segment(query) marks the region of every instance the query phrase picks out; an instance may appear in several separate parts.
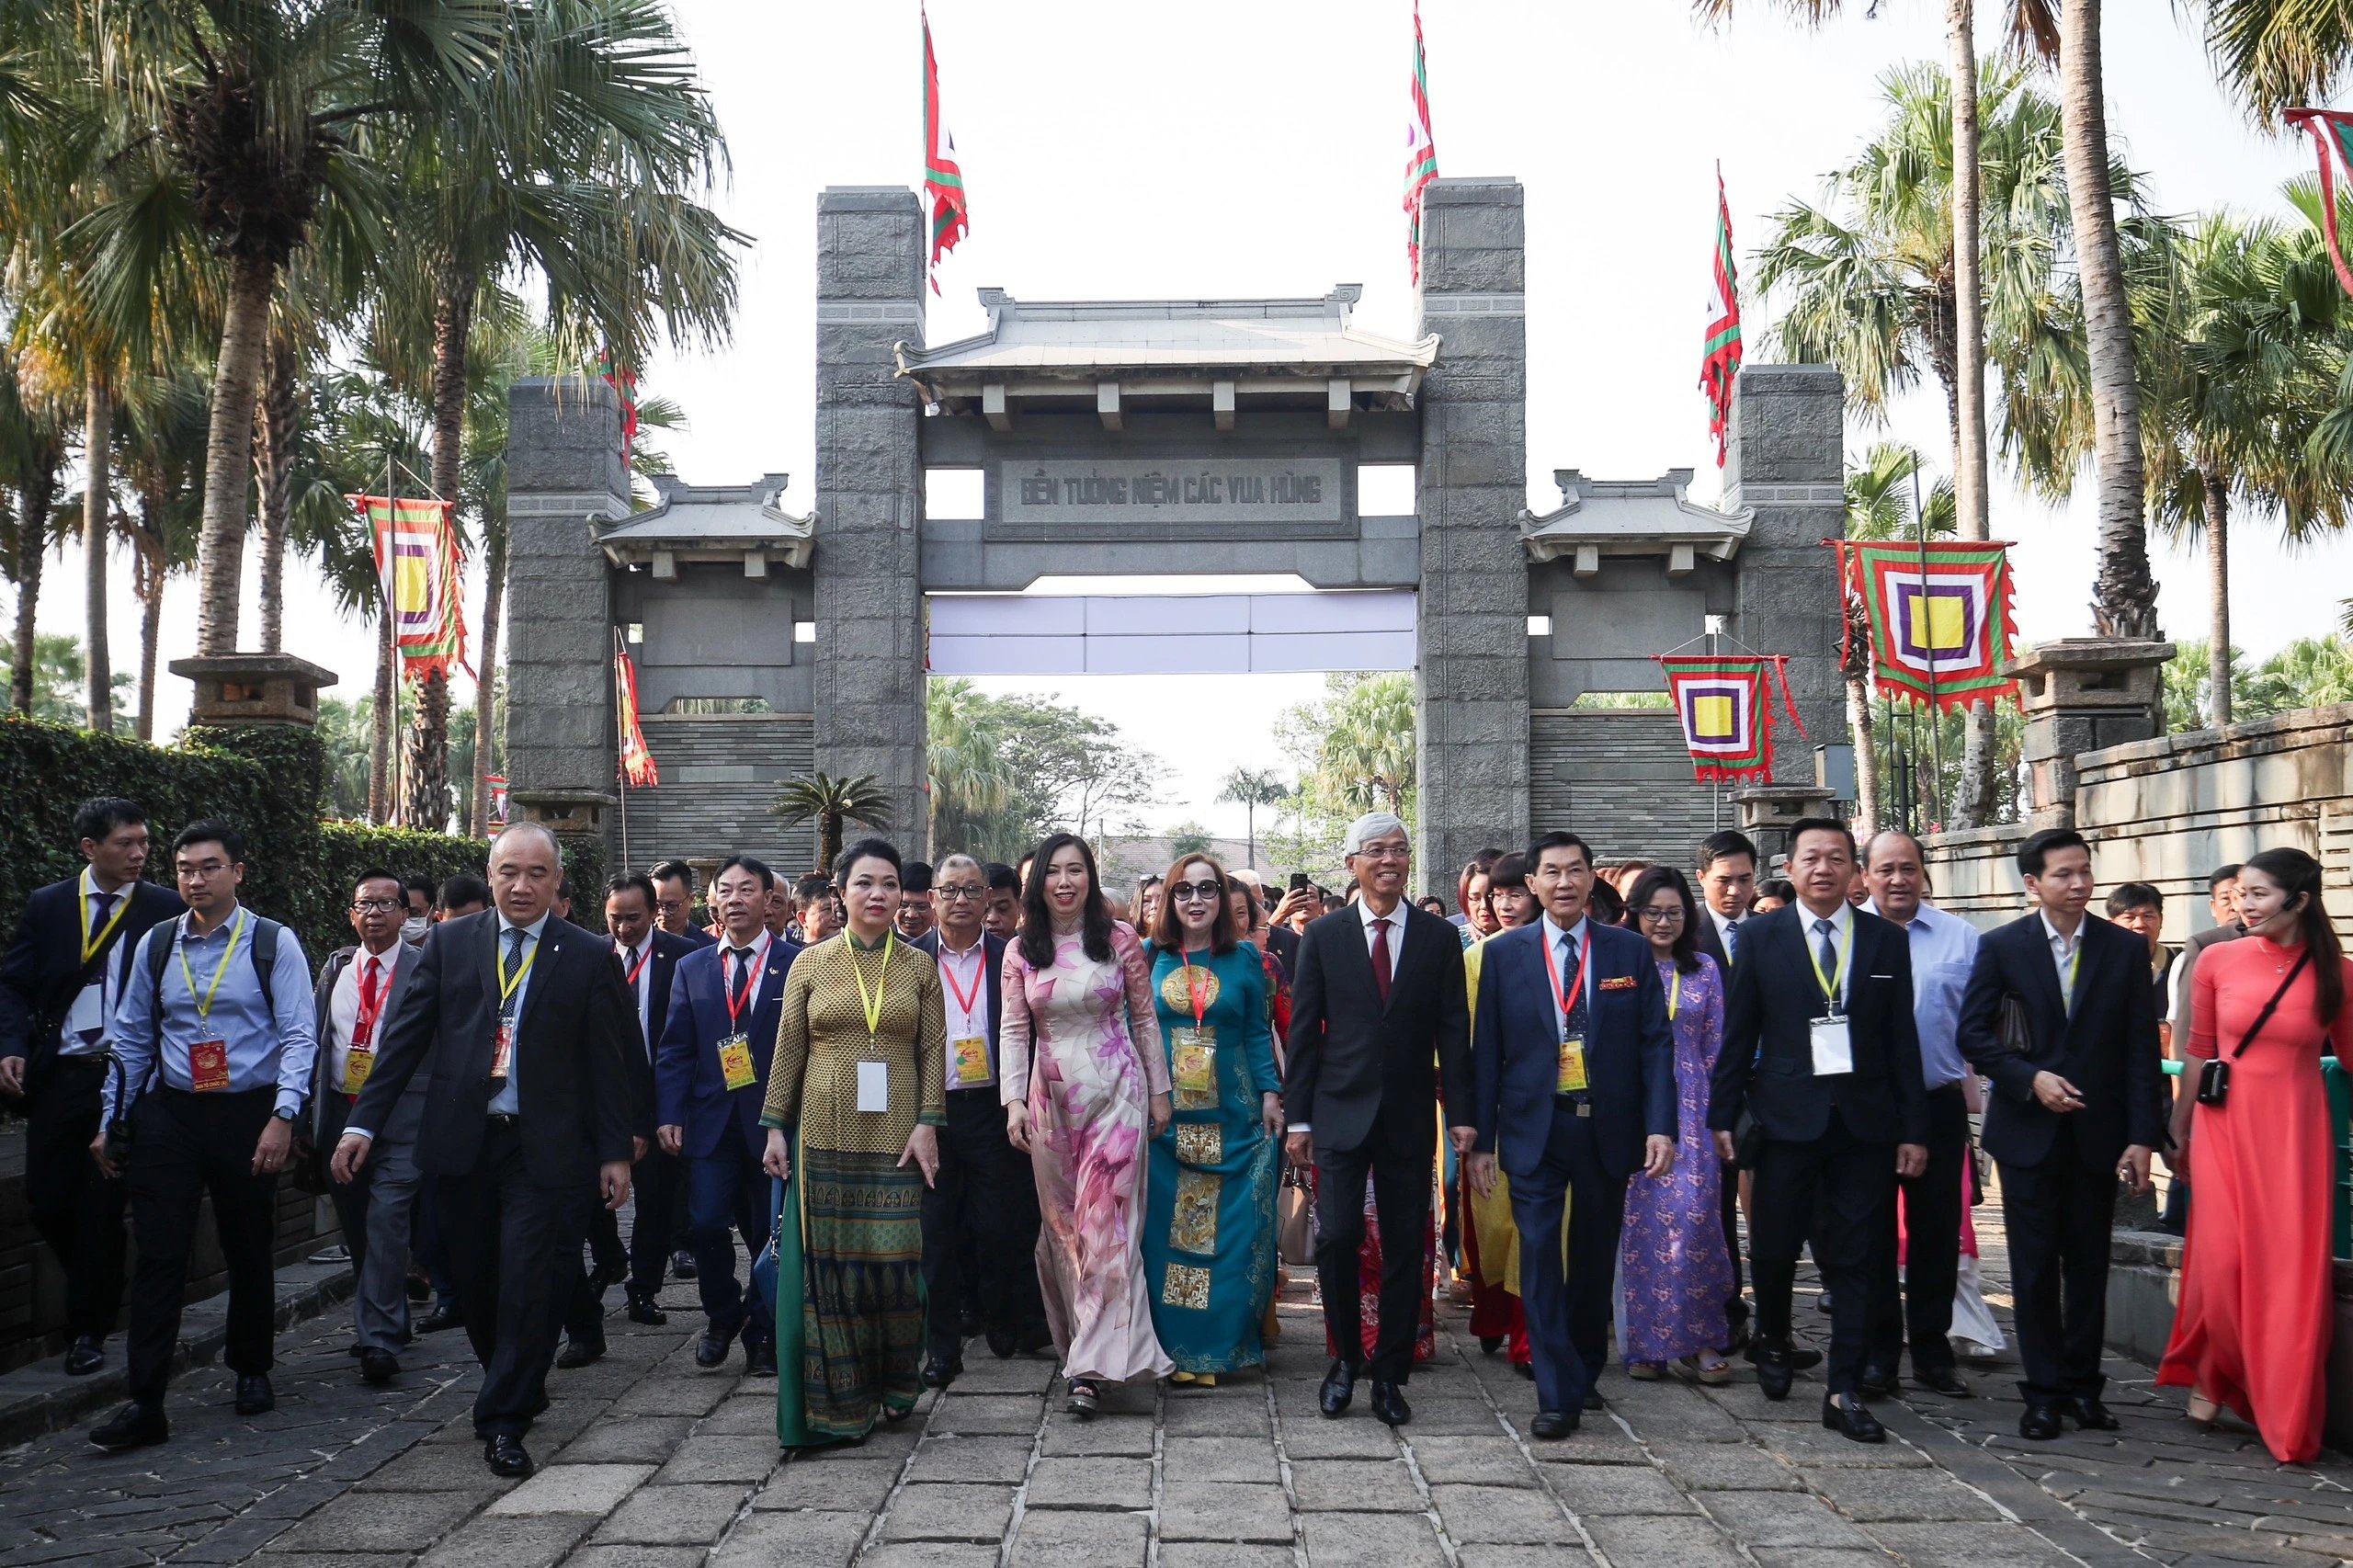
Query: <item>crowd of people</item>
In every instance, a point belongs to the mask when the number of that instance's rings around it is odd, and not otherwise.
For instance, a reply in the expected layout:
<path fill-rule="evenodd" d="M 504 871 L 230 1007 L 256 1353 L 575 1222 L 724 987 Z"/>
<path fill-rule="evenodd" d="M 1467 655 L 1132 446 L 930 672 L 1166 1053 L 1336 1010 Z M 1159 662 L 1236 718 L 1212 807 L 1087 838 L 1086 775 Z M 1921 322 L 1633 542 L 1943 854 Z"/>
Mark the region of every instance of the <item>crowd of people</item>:
<path fill-rule="evenodd" d="M 1463 867 L 1453 909 L 1413 885 L 1406 824 L 1374 812 L 1347 828 L 1346 889 L 1271 888 L 1201 852 L 1115 895 L 1084 837 L 1056 833 L 1016 867 L 955 853 L 926 865 L 871 837 L 796 881 L 737 854 L 701 886 L 681 860 L 609 880 L 601 934 L 574 924 L 557 838 L 528 823 L 492 841 L 483 876 L 424 881 L 370 868 L 348 890 L 352 943 L 313 968 L 295 932 L 241 903 L 247 848 L 233 824 L 194 822 L 170 842 L 172 890 L 145 879 L 150 829 L 135 801 L 103 798 L 78 813 L 82 873 L 33 894 L 0 970 L 0 1093 L 26 1101 L 28 1207 L 67 1277 L 68 1373 L 95 1372 L 123 1307 L 126 1217 L 137 1244 L 125 1318 L 130 1401 L 90 1434 L 111 1451 L 167 1440 L 165 1402 L 200 1200 L 210 1197 L 230 1286 L 226 1360 L 241 1415 L 271 1409 L 274 1194 L 281 1175 L 331 1194 L 351 1258 L 358 1375 L 391 1383 L 414 1335 L 461 1326 L 484 1370 L 472 1417 L 492 1472 L 522 1476 L 551 1373 L 596 1360 L 612 1284 L 633 1321 L 661 1324 L 665 1278 L 693 1279 L 704 1316 L 695 1362 L 778 1380 L 778 1437 L 796 1449 L 855 1443 L 963 1374 L 966 1350 L 1056 1356 L 1068 1410 L 1091 1415 L 1111 1385 L 1157 1379 L 1204 1389 L 1264 1365 L 1285 1264 L 1313 1267 L 1330 1358 L 1319 1408 L 1404 1425 L 1441 1289 L 1470 1308 L 1470 1331 L 1532 1382 L 1534 1437 L 1560 1439 L 1593 1410 L 1612 1338 L 1631 1377 L 1725 1384 L 1745 1358 L 1768 1401 L 1819 1366 L 1825 1428 L 1872 1444 L 1901 1370 L 1942 1397 L 1971 1397 L 1954 1346 L 1999 1346 L 1974 1267 L 1982 1151 L 1998 1173 L 2029 1439 L 2119 1425 L 2101 1401 L 2106 1276 L 2117 1193 L 2171 1170 L 2165 1221 L 2187 1231 L 2180 1308 L 2158 1381 L 2188 1388 L 2193 1420 L 2246 1419 L 2282 1460 L 2318 1451 L 2329 1314 L 2331 1146 L 2317 1057 L 2348 1044 L 2346 966 L 2310 856 L 2275 848 L 2213 878 L 2214 930 L 2168 949 L 2157 889 L 2128 882 L 2094 916 L 2092 847 L 2070 829 L 2034 833 L 2017 852 L 2029 912 L 1985 932 L 1935 905 L 1919 843 L 1819 818 L 1795 824 L 1778 869 L 1736 831 L 1705 839 L 1693 868 L 1614 862 L 1565 831 Z M 1810 1250 L 1830 1324 L 1825 1356 L 1795 1332 L 1793 1286 Z"/>

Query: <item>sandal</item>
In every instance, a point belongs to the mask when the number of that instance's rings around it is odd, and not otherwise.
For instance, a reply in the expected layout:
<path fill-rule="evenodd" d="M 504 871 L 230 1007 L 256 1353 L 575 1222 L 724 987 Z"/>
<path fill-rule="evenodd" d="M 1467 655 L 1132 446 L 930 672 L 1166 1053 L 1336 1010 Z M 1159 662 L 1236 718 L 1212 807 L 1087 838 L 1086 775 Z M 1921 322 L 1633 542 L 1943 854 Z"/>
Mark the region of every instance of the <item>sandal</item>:
<path fill-rule="evenodd" d="M 2211 1432 L 2219 1420 L 2222 1411 L 2217 1402 L 2200 1392 L 2193 1391 L 2188 1397 L 2187 1410 L 2188 1419 L 2204 1430 Z"/>
<path fill-rule="evenodd" d="M 1664 1375 L 1664 1364 L 1655 1362 L 1641 1362 L 1627 1364 L 1627 1375 L 1633 1381 L 1660 1381 Z"/>
<path fill-rule="evenodd" d="M 1066 1407 L 1068 1412 L 1082 1418 L 1088 1417 L 1097 1412 L 1099 1403 L 1098 1392 L 1093 1381 L 1074 1379 L 1069 1381 Z"/>
<path fill-rule="evenodd" d="M 1681 1357 L 1679 1364 L 1699 1383 L 1710 1386 L 1718 1386 L 1730 1382 L 1733 1369 L 1722 1357 L 1711 1353 L 1704 1362 L 1698 1355 Z"/>

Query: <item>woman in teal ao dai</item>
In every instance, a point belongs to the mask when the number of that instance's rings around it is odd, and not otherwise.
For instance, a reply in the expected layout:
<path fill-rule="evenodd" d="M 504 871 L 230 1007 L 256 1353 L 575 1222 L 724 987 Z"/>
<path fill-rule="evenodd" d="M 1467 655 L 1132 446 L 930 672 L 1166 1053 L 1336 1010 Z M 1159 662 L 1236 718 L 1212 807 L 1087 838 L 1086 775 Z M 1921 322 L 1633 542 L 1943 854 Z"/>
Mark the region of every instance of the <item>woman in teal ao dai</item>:
<path fill-rule="evenodd" d="M 1220 1374 L 1264 1365 L 1262 1328 L 1277 1282 L 1275 1210 L 1281 1111 L 1270 1024 L 1270 999 L 1263 960 L 1253 945 L 1237 939 L 1225 893 L 1229 879 L 1215 860 L 1196 855 L 1170 869 L 1156 931 L 1153 990 L 1173 1085 L 1174 1122 L 1151 1145 L 1143 1258 L 1155 1334 L 1176 1368 L 1171 1381 L 1211 1385 Z"/>

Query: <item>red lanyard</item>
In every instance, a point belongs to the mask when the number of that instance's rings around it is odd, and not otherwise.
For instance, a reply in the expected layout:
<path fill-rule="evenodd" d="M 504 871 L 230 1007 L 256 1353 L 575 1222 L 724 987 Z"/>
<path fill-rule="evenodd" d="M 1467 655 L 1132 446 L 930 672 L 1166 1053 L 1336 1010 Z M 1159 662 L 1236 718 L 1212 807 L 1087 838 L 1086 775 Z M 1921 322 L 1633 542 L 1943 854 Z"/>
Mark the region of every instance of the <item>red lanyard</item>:
<path fill-rule="evenodd" d="M 735 1025 L 748 1001 L 763 969 L 768 939 L 765 932 L 759 942 L 750 949 L 729 949 L 729 952 L 740 952 L 745 954 L 741 983 L 733 994 L 727 993 L 722 969 L 722 997 L 728 1007 L 731 1028 Z"/>
<path fill-rule="evenodd" d="M 974 1016 L 984 988 L 986 976 L 985 937 L 964 954 L 958 954 L 942 945 L 940 970 L 951 994 L 962 1015 L 967 1017 Z M 980 960 L 974 964 L 973 979 L 969 993 L 958 983 L 956 972 L 948 960 L 979 954 Z"/>
<path fill-rule="evenodd" d="M 364 1040 L 371 1050 L 374 1042 L 374 1028 L 381 1016 L 390 989 L 379 969 L 373 971 L 363 969 L 360 972 L 358 1016 L 353 1033 L 355 1040 Z M 359 961 L 363 964 L 376 964 L 381 962 L 373 955 L 363 955 Z"/>
<path fill-rule="evenodd" d="M 1197 1029 L 1204 1027 L 1206 1002 L 1200 986 L 1195 980 L 1188 952 L 1180 952 L 1180 961 L 1186 970 L 1188 999 L 1195 1017 Z M 1204 972 L 1211 972 L 1204 967 Z"/>
<path fill-rule="evenodd" d="M 1583 996 L 1586 988 L 1586 976 L 1590 953 L 1590 928 L 1580 947 L 1578 962 L 1574 987 L 1563 989 L 1552 953 L 1552 944 L 1549 937 L 1550 926 L 1542 926 L 1548 934 L 1541 944 L 1548 975 L 1560 1007 L 1564 1032 L 1573 1011 L 1570 1000 L 1572 996 Z"/>
<path fill-rule="evenodd" d="M 626 983 L 633 993 L 636 989 L 640 979 L 652 955 L 653 944 L 650 936 L 640 950 L 635 964 L 626 972 Z"/>

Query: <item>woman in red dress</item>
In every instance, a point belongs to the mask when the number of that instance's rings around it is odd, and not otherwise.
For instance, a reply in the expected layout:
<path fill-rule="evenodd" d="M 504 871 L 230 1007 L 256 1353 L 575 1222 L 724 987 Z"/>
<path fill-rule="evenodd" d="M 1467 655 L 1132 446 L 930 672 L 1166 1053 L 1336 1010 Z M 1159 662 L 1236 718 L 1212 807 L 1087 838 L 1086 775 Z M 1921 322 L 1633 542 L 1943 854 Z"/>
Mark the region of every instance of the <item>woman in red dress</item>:
<path fill-rule="evenodd" d="M 2331 1222 L 2334 1157 L 2319 1057 L 2353 1054 L 2353 1017 L 2346 1007 L 2349 966 L 2322 905 L 2322 868 L 2312 857 L 2291 848 L 2257 853 L 2241 870 L 2246 938 L 2205 949 L 2193 973 L 2193 1028 L 2187 1056 L 2192 1073 L 2218 1056 L 2229 1064 L 2225 1103 L 2202 1105 L 2194 1092 L 2179 1096 L 2171 1122 L 2176 1145 L 2196 1166 L 2178 1309 L 2157 1383 L 2191 1389 L 2188 1415 L 2206 1425 L 2225 1406 L 2254 1425 L 2268 1450 L 2281 1462 L 2307 1463 L 2319 1450 L 2325 1406 L 2324 1375 L 2331 1332 Z"/>

